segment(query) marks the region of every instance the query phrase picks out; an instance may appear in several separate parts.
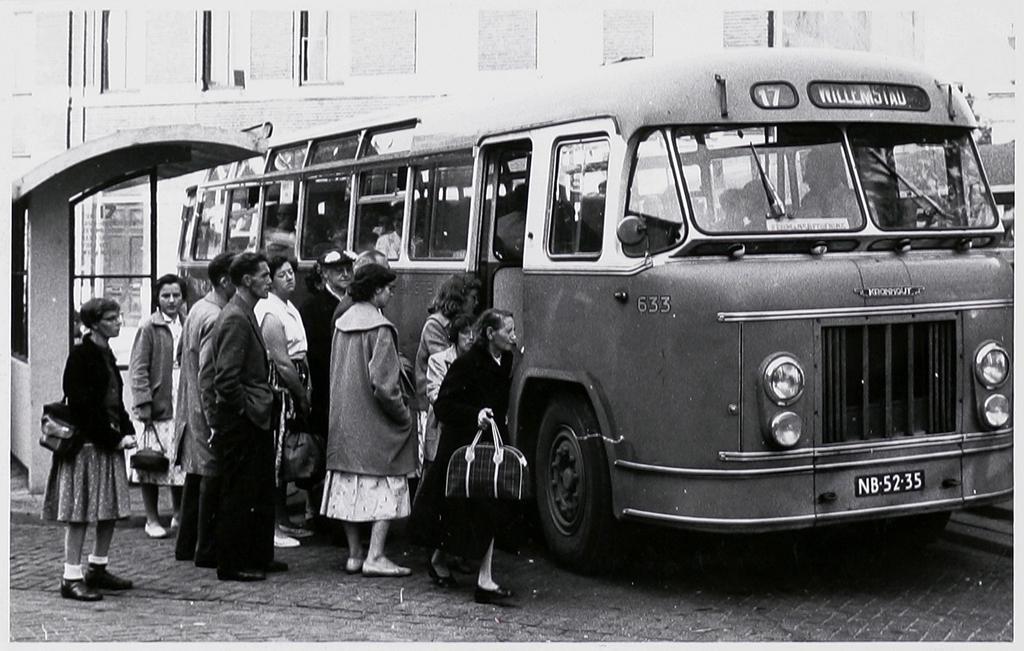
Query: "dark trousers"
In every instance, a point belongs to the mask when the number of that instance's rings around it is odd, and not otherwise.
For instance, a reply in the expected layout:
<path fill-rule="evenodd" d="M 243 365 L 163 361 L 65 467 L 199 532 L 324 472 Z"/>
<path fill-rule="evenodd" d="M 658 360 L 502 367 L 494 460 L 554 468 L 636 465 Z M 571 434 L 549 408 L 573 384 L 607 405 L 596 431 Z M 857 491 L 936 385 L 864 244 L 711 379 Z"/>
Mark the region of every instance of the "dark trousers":
<path fill-rule="evenodd" d="M 176 540 L 175 555 L 176 560 L 195 560 L 198 565 L 211 566 L 216 564 L 215 529 L 216 516 L 219 500 L 219 477 L 188 473 L 186 477 L 183 491 L 179 529 Z"/>
<path fill-rule="evenodd" d="M 274 452 L 271 432 L 256 427 L 245 418 L 240 418 L 228 427 L 217 431 L 214 438 L 214 448 L 218 460 L 220 475 L 219 500 L 216 514 L 215 533 L 218 571 L 261 571 L 273 560 L 274 549 L 273 542 L 275 521 L 274 512 Z"/>

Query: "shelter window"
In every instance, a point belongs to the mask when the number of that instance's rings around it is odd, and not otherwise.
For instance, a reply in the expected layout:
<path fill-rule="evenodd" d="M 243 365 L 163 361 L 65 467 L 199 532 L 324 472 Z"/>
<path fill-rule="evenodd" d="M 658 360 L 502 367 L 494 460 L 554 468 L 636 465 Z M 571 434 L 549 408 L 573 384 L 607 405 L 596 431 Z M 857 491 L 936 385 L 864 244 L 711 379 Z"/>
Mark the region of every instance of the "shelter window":
<path fill-rule="evenodd" d="M 144 16 L 138 12 L 103 10 L 101 14 L 101 82 L 101 92 L 140 88 L 143 84 L 145 75 L 145 41 Z"/>
<path fill-rule="evenodd" d="M 549 253 L 553 255 L 593 256 L 601 254 L 608 175 L 609 145 L 607 138 L 560 144 L 557 149 L 548 246 Z"/>
<path fill-rule="evenodd" d="M 194 234 L 193 255 L 194 260 L 210 260 L 220 253 L 224 228 L 224 214 L 226 202 L 227 190 L 223 188 L 215 188 L 204 191 L 202 199 L 196 209 L 197 214 L 196 225 Z"/>
<path fill-rule="evenodd" d="M 455 166 L 438 166 L 416 170 L 414 183 L 409 254 L 411 259 L 425 259 L 456 260 L 465 258 L 467 246 L 473 167 L 471 162 Z"/>
<path fill-rule="evenodd" d="M 357 152 L 359 140 L 358 134 L 352 134 L 314 143 L 310 157 L 310 165 L 313 165 L 330 162 L 350 160 L 355 158 Z"/>
<path fill-rule="evenodd" d="M 24 361 L 28 358 L 28 311 L 29 307 L 28 294 L 28 252 L 27 227 L 28 211 L 24 204 L 16 204 L 13 211 L 11 300 L 12 306 L 12 355 Z"/>
<path fill-rule="evenodd" d="M 226 250 L 234 252 L 247 251 L 252 251 L 257 248 L 258 228 L 258 212 L 260 188 L 255 186 L 234 189 L 230 191 L 228 225 Z"/>
<path fill-rule="evenodd" d="M 391 260 L 398 259 L 401 249 L 401 239 L 404 214 L 408 167 L 400 167 L 367 171 L 360 175 L 359 197 L 357 201 L 354 244 L 358 252 L 375 249 L 383 253 Z"/>
<path fill-rule="evenodd" d="M 638 144 L 631 176 L 626 216 L 639 216 L 645 223 L 647 235 L 644 242 L 630 246 L 624 246 L 624 250 L 628 255 L 639 256 L 646 252 L 655 253 L 667 250 L 682 240 L 684 235 L 684 223 L 666 143 L 662 133 L 655 131 Z"/>
<path fill-rule="evenodd" d="M 295 146 L 274 151 L 271 156 L 270 162 L 269 171 L 279 171 L 297 169 L 302 167 L 307 148 L 306 144 Z"/>
<path fill-rule="evenodd" d="M 301 234 L 300 254 L 303 259 L 315 258 L 330 249 L 335 248 L 340 250 L 347 248 L 348 229 L 351 199 L 350 177 L 346 175 L 308 179 L 305 184 L 306 197 Z"/>
<path fill-rule="evenodd" d="M 297 187 L 299 183 L 295 180 L 289 179 L 265 186 L 264 195 L 263 221 L 262 236 L 263 246 L 268 255 L 281 253 L 293 257 L 295 249 L 297 210 Z"/>

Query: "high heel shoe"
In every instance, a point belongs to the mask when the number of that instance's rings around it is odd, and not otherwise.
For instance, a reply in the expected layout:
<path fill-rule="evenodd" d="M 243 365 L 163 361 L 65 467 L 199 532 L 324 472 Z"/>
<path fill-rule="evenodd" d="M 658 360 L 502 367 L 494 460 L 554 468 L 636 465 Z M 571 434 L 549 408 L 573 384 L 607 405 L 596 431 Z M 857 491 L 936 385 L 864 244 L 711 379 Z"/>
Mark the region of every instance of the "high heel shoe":
<path fill-rule="evenodd" d="M 437 571 L 428 558 L 428 574 L 436 586 L 447 589 L 456 587 L 458 583 L 453 575 L 442 576 Z"/>
<path fill-rule="evenodd" d="M 477 585 L 474 594 L 474 601 L 479 604 L 486 604 L 502 606 L 512 605 L 505 601 L 513 596 L 513 591 L 499 586 L 492 590 L 483 588 Z"/>

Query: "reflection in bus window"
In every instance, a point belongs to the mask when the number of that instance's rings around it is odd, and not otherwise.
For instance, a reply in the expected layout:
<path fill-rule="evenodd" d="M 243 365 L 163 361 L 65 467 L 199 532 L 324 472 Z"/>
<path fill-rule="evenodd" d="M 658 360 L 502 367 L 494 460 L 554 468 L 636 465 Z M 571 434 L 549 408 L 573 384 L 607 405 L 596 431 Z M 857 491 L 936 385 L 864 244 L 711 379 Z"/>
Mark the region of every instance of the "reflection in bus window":
<path fill-rule="evenodd" d="M 409 251 L 410 259 L 463 259 L 466 253 L 472 183 L 472 163 L 460 166 L 428 168 L 416 171 L 414 184 Z"/>
<path fill-rule="evenodd" d="M 372 134 L 369 138 L 363 156 L 371 156 L 406 152 L 410 150 L 412 142 L 413 128 L 385 131 Z"/>
<path fill-rule="evenodd" d="M 213 167 L 209 171 L 206 178 L 207 183 L 220 180 L 226 180 L 229 176 L 233 163 L 228 163 Z"/>
<path fill-rule="evenodd" d="M 234 252 L 247 251 L 254 251 L 257 247 L 258 225 L 258 210 L 260 189 L 257 185 L 249 187 L 237 188 L 230 192 L 227 243 L 225 250 Z"/>
<path fill-rule="evenodd" d="M 317 258 L 326 251 L 333 248 L 341 250 L 347 248 L 349 214 L 351 198 L 350 177 L 346 175 L 311 179 L 306 182 L 306 198 L 301 240 L 301 259 Z"/>
<path fill-rule="evenodd" d="M 202 200 L 198 205 L 196 211 L 198 216 L 196 222 L 193 256 L 195 260 L 210 260 L 220 252 L 224 223 L 224 210 L 227 191 L 221 188 L 204 191 Z"/>
<path fill-rule="evenodd" d="M 352 134 L 315 143 L 312 148 L 310 165 L 314 165 L 322 163 L 354 159 L 356 154 L 359 140 L 358 135 Z"/>
<path fill-rule="evenodd" d="M 263 247 L 268 255 L 283 254 L 294 256 L 296 232 L 297 208 L 297 182 L 293 180 L 284 180 L 265 187 L 262 235 Z"/>
<path fill-rule="evenodd" d="M 406 167 L 367 171 L 360 175 L 360 195 L 357 202 L 354 245 L 359 252 L 375 249 L 382 252 L 391 260 L 398 259 L 401 249 L 402 222 L 404 215 L 407 168 Z"/>
<path fill-rule="evenodd" d="M 851 127 L 850 135 L 855 161 L 871 214 L 882 228 L 915 229 L 987 228 L 996 225 L 997 215 L 982 178 L 979 164 L 967 133 L 918 129 L 905 126 L 898 128 L 885 126 L 869 130 L 862 127 Z"/>
<path fill-rule="evenodd" d="M 647 236 L 645 240 L 635 245 L 624 245 L 624 251 L 629 255 L 642 255 L 646 252 L 655 253 L 666 250 L 683 239 L 683 217 L 678 201 L 676 187 L 669 160 L 667 146 L 660 132 L 653 132 L 638 145 L 632 173 L 626 215 L 639 216 L 645 223 Z"/>
<path fill-rule="evenodd" d="M 676 145 L 696 224 L 704 231 L 727 233 L 761 233 L 781 231 L 843 231 L 859 228 L 863 221 L 850 172 L 844 155 L 840 132 L 835 127 L 804 124 L 707 130 L 700 133 L 676 136 Z M 777 206 L 776 215 L 772 215 L 772 202 Z"/>
<path fill-rule="evenodd" d="M 303 144 L 272 152 L 270 166 L 268 171 L 278 171 L 296 169 L 302 167 L 307 145 Z"/>
<path fill-rule="evenodd" d="M 551 216 L 551 232 L 548 246 L 550 254 L 600 254 L 603 230 L 608 170 L 609 145 L 607 140 L 594 141 L 559 145 L 557 156 L 557 167 Z"/>
<path fill-rule="evenodd" d="M 185 259 L 187 245 L 191 238 L 194 217 L 196 205 L 196 189 L 194 186 L 186 190 L 186 202 L 183 207 L 179 232 L 178 255 L 179 259 Z"/>
<path fill-rule="evenodd" d="M 233 178 L 242 179 L 258 175 L 263 173 L 263 168 L 265 160 L 263 156 L 255 156 L 239 162 Z"/>

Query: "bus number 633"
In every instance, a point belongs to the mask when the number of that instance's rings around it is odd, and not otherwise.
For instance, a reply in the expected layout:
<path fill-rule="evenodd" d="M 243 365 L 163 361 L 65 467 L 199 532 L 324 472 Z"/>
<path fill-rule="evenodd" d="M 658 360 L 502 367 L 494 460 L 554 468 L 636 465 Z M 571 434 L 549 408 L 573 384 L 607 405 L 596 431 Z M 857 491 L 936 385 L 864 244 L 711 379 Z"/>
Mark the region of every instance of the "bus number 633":
<path fill-rule="evenodd" d="M 638 312 L 650 314 L 661 313 L 667 313 L 671 312 L 671 296 L 667 295 L 642 295 L 637 298 L 637 306 Z"/>

